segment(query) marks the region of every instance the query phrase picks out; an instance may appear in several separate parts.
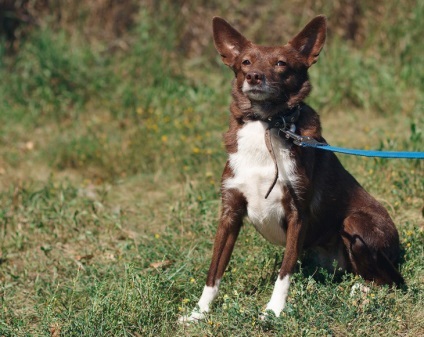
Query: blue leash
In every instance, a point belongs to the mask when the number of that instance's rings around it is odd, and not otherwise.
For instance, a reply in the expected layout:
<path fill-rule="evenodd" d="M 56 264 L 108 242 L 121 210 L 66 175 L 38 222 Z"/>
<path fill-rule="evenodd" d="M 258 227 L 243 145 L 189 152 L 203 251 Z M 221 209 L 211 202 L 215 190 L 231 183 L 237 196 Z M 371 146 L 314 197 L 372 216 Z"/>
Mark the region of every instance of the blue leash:
<path fill-rule="evenodd" d="M 413 152 L 391 151 L 386 151 L 366 150 L 350 149 L 338 147 L 331 146 L 327 144 L 311 146 L 306 144 L 300 146 L 309 147 L 313 147 L 324 150 L 334 152 L 352 155 L 369 157 L 392 158 L 417 159 L 424 159 L 424 152 Z"/>
<path fill-rule="evenodd" d="M 362 150 L 354 149 L 350 149 L 338 147 L 331 146 L 326 143 L 319 142 L 314 139 L 310 137 L 304 136 L 300 136 L 289 130 L 280 129 L 280 131 L 284 132 L 286 136 L 294 139 L 294 144 L 303 147 L 317 148 L 318 149 L 334 152 L 352 155 L 369 157 L 392 158 L 419 159 L 424 159 L 424 152 L 413 152 L 391 151 Z"/>

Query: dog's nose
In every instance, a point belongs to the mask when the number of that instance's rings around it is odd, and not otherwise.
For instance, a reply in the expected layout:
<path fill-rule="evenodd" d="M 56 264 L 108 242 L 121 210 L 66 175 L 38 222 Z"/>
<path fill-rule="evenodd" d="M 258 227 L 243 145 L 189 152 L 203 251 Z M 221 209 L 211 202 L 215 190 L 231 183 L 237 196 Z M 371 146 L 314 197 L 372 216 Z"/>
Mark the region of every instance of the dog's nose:
<path fill-rule="evenodd" d="M 252 85 L 256 85 L 261 83 L 263 81 L 264 75 L 263 73 L 257 72 L 250 72 L 246 74 L 246 79 L 248 83 L 248 84 Z"/>

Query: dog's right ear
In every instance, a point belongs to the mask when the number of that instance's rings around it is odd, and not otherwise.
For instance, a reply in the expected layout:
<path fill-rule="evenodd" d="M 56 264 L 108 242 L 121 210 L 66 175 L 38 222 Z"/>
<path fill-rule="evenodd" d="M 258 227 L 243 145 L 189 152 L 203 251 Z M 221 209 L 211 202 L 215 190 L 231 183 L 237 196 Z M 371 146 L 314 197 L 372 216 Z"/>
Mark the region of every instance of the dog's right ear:
<path fill-rule="evenodd" d="M 250 43 L 244 36 L 231 26 L 228 22 L 223 19 L 219 17 L 213 17 L 213 33 L 214 43 L 217 50 L 221 56 L 223 63 L 230 67 L 233 67 L 235 62 L 236 57 L 238 56 L 243 48 Z"/>

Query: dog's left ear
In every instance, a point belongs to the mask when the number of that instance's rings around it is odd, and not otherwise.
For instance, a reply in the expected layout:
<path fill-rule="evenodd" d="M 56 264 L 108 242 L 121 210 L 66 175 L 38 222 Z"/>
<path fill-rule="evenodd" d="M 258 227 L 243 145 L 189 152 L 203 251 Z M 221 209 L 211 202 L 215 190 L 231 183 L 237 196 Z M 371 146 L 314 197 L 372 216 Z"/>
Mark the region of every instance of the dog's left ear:
<path fill-rule="evenodd" d="M 323 47 L 326 37 L 326 20 L 325 16 L 321 15 L 316 17 L 307 24 L 302 31 L 293 38 L 289 43 L 293 48 L 297 50 L 300 54 L 306 58 L 306 63 L 308 67 L 317 62 L 320 52 Z"/>

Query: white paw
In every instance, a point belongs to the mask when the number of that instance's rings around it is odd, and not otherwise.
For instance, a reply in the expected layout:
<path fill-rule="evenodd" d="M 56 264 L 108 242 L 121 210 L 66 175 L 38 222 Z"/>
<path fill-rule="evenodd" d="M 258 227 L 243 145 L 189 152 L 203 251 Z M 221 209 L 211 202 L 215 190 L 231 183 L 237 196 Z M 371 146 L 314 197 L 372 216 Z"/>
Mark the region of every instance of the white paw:
<path fill-rule="evenodd" d="M 363 297 L 367 295 L 371 290 L 370 288 L 364 285 L 359 283 L 355 283 L 351 288 L 350 297 L 354 297 L 357 293 Z"/>
<path fill-rule="evenodd" d="M 263 320 L 264 320 L 268 317 L 273 314 L 276 316 L 274 317 L 279 317 L 284 308 L 285 304 L 283 301 L 277 302 L 270 301 L 267 305 L 264 312 L 260 315 L 260 319 Z"/>
<path fill-rule="evenodd" d="M 274 313 L 276 317 L 279 317 L 282 310 L 284 309 L 288 293 L 290 282 L 290 275 L 286 275 L 284 278 L 280 279 L 280 277 L 277 278 L 271 298 L 266 307 L 264 313 L 261 314 L 260 319 L 265 320 L 267 316 L 268 316 L 270 312 Z"/>
<path fill-rule="evenodd" d="M 215 298 L 217 298 L 220 281 L 219 279 L 215 281 L 215 285 L 211 287 L 209 286 L 205 286 L 196 307 L 188 317 L 188 315 L 179 317 L 178 321 L 179 323 L 188 325 L 192 322 L 197 322 L 201 320 L 205 319 L 206 315 L 210 310 L 210 305 Z"/>
<path fill-rule="evenodd" d="M 259 319 L 262 321 L 264 321 L 268 319 L 273 317 L 275 314 L 275 312 L 271 310 L 265 310 L 267 311 L 263 311 L 259 316 Z"/>
<path fill-rule="evenodd" d="M 206 316 L 204 312 L 193 311 L 190 316 L 187 315 L 179 317 L 178 322 L 181 324 L 187 324 L 187 325 L 194 322 L 195 323 L 201 320 L 204 320 Z"/>

